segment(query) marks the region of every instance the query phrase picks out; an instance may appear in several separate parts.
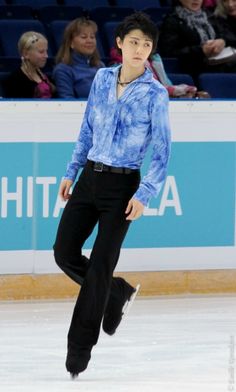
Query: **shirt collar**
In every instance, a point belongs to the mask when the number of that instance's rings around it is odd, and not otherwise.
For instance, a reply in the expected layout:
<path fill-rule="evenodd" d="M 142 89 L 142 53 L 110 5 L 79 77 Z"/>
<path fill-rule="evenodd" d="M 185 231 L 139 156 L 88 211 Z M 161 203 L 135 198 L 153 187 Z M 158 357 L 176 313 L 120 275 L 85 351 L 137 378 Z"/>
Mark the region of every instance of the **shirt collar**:
<path fill-rule="evenodd" d="M 150 83 L 152 81 L 153 77 L 152 71 L 151 71 L 146 67 L 145 66 L 145 70 L 143 74 L 132 82 L 136 82 L 145 83 Z M 109 70 L 113 75 L 113 76 L 117 78 L 119 71 L 122 65 L 117 65 L 119 66 L 116 66 L 109 68 Z"/>

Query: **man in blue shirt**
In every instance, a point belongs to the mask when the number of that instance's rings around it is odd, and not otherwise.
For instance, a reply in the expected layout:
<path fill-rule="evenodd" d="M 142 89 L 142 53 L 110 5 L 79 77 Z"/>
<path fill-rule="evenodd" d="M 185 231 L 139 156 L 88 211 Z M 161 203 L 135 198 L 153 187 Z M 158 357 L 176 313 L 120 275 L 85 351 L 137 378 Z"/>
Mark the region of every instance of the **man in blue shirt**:
<path fill-rule="evenodd" d="M 170 133 L 168 115 L 168 94 L 165 88 L 153 78 L 152 73 L 144 67 L 146 61 L 155 49 L 157 38 L 156 27 L 147 16 L 141 13 L 136 13 L 124 19 L 117 29 L 116 42 L 118 49 L 122 52 L 123 61 L 121 65 L 114 68 L 100 69 L 97 73 L 90 92 L 82 125 L 72 158 L 60 187 L 59 193 L 64 200 L 69 199 L 61 219 L 54 248 L 55 259 L 60 268 L 74 280 L 82 286 L 75 307 L 68 335 L 68 349 L 66 367 L 73 377 L 86 369 L 91 356 L 91 350 L 98 340 L 101 323 L 105 332 L 113 335 L 122 317 L 122 308 L 136 290 L 123 279 L 112 276 L 119 257 L 120 249 L 131 221 L 139 218 L 150 199 L 158 194 L 166 177 L 170 148 Z M 98 233 L 88 262 L 82 254 L 82 246 L 98 222 Z M 140 182 L 140 167 L 150 142 L 153 148 L 149 170 Z M 84 168 L 70 198 L 69 192 L 80 168 Z"/>

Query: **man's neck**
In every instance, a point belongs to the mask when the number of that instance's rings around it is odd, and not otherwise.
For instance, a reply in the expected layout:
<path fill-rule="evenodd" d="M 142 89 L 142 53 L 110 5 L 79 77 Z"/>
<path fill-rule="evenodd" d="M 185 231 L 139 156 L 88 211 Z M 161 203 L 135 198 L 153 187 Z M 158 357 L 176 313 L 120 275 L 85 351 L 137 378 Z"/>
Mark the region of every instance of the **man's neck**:
<path fill-rule="evenodd" d="M 120 81 L 124 82 L 128 82 L 132 81 L 136 79 L 144 73 L 145 69 L 145 67 L 143 66 L 139 68 L 135 68 L 129 67 L 124 64 L 122 64 L 120 71 Z"/>

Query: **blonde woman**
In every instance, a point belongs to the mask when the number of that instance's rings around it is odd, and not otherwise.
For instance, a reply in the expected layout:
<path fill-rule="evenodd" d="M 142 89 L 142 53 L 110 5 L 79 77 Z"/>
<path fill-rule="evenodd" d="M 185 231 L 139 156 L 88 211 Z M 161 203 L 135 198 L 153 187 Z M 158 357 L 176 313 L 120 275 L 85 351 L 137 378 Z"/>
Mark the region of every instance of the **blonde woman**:
<path fill-rule="evenodd" d="M 226 42 L 226 46 L 230 46 L 236 48 L 236 0 L 218 0 L 217 4 L 212 21 L 214 27 L 218 34 L 220 34 L 225 41 Z"/>
<path fill-rule="evenodd" d="M 96 44 L 96 40 L 97 26 L 95 22 L 84 18 L 77 18 L 68 24 L 65 30 L 61 46 L 56 57 L 56 66 L 53 73 L 53 77 L 55 81 L 57 89 L 58 97 L 63 98 L 87 98 L 95 75 L 98 69 L 104 66 L 100 59 Z"/>
<path fill-rule="evenodd" d="M 46 64 L 48 56 L 48 43 L 46 38 L 40 33 L 33 31 L 29 31 L 24 33 L 23 33 L 18 42 L 18 50 L 21 57 L 21 66 L 12 73 L 5 82 L 4 87 L 5 97 L 10 98 L 51 98 L 55 89 L 45 74 L 41 70 Z"/>

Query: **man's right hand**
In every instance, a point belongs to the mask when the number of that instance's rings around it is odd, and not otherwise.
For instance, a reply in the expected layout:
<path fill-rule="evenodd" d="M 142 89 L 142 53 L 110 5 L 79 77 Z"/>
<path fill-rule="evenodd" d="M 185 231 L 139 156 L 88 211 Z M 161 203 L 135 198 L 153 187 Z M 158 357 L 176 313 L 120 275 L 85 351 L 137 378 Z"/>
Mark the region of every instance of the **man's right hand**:
<path fill-rule="evenodd" d="M 69 192 L 71 187 L 73 183 L 73 181 L 68 179 L 63 179 L 60 185 L 59 192 L 59 194 L 62 199 L 62 200 L 67 201 L 71 196 L 71 194 Z"/>

